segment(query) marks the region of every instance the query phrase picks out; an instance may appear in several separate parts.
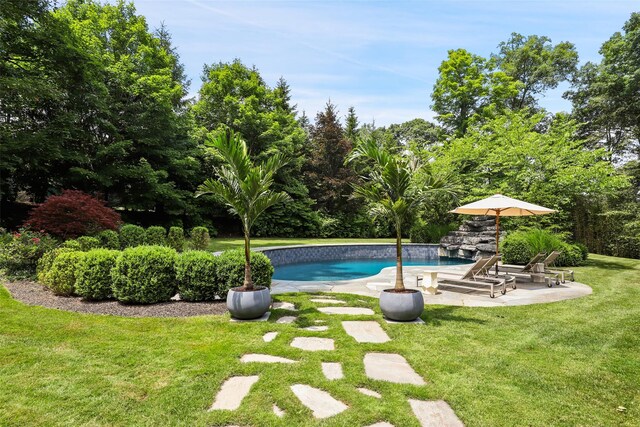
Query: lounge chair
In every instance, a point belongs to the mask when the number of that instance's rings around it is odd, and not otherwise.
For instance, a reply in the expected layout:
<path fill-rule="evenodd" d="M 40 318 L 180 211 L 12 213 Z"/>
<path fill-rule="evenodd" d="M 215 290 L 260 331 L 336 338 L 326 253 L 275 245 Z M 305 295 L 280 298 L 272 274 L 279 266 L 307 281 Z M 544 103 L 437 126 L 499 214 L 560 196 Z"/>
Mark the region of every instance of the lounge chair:
<path fill-rule="evenodd" d="M 438 279 L 438 283 L 448 286 L 456 287 L 464 289 L 477 290 L 482 290 L 481 286 L 489 289 L 491 299 L 495 297 L 495 288 L 499 287 L 502 295 L 506 294 L 506 278 L 502 277 L 490 277 L 486 276 L 486 267 L 493 257 L 489 258 L 480 258 L 469 268 L 465 274 L 460 277 L 443 277 Z M 496 259 L 490 266 L 496 263 Z"/>
<path fill-rule="evenodd" d="M 499 265 L 498 269 L 499 273 L 507 274 L 516 277 L 533 281 L 535 275 L 544 274 L 544 280 L 548 287 L 552 287 L 554 280 L 557 286 L 559 283 L 559 273 L 546 269 L 547 261 L 552 262 L 556 259 L 559 254 L 555 254 L 552 252 L 546 259 L 544 253 L 539 253 L 532 258 L 527 265 L 523 266 L 517 265 Z M 545 266 L 544 271 L 535 271 L 535 265 L 543 262 Z"/>
<path fill-rule="evenodd" d="M 533 257 L 525 266 L 518 265 L 504 264 L 499 265 L 499 271 L 509 272 L 514 273 L 527 273 L 532 272 L 534 266 L 538 263 L 540 263 L 545 256 L 545 253 L 539 253 Z"/>
<path fill-rule="evenodd" d="M 557 277 L 560 276 L 561 283 L 565 283 L 566 279 L 565 280 L 566 276 L 570 276 L 570 281 L 574 282 L 574 274 L 573 270 L 552 268 L 556 260 L 563 252 L 557 251 L 552 251 L 550 255 L 543 261 L 545 269 L 545 274 L 556 275 L 556 284 L 558 284 L 558 280 Z"/>

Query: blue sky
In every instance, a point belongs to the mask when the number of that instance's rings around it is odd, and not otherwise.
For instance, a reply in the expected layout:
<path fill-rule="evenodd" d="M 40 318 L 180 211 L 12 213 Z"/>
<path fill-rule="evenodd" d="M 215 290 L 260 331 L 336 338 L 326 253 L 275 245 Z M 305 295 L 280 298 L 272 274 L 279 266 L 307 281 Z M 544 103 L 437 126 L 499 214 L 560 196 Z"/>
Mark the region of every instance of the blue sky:
<path fill-rule="evenodd" d="M 449 49 L 463 48 L 486 57 L 512 33 L 547 35 L 553 42 L 570 41 L 576 45 L 581 63 L 599 60 L 598 48 L 615 32 L 620 30 L 632 11 L 640 11 L 638 1 L 523 0 L 466 1 L 462 0 L 384 1 L 294 1 L 135 0 L 138 12 L 146 16 L 150 27 L 154 28 L 164 21 L 172 35 L 191 82 L 190 92 L 197 95 L 203 64 L 240 58 L 246 65 L 255 65 L 270 86 L 282 75 L 290 85 L 294 102 L 312 118 L 330 99 L 344 115 L 349 106 L 354 106 L 361 122 L 375 122 L 378 126 L 399 123 L 418 117 L 432 119 L 430 94 L 437 77 L 437 69 Z M 566 86 L 543 97 L 540 104 L 552 111 L 570 110 L 570 104 L 560 97 Z"/>

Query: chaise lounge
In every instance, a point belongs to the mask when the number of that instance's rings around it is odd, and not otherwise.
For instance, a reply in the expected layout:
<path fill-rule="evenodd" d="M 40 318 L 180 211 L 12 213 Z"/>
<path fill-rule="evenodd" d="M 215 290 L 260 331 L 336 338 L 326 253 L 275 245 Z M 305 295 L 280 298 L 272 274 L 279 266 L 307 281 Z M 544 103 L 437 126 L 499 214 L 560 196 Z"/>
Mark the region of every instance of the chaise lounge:
<path fill-rule="evenodd" d="M 489 291 L 491 299 L 495 297 L 495 289 L 499 288 L 502 295 L 506 294 L 506 282 L 510 279 L 507 277 L 488 277 L 485 273 L 498 261 L 499 257 L 495 256 L 488 258 L 480 258 L 469 268 L 465 274 L 460 277 L 443 277 L 438 280 L 439 283 L 447 286 L 478 291 L 484 288 Z"/>

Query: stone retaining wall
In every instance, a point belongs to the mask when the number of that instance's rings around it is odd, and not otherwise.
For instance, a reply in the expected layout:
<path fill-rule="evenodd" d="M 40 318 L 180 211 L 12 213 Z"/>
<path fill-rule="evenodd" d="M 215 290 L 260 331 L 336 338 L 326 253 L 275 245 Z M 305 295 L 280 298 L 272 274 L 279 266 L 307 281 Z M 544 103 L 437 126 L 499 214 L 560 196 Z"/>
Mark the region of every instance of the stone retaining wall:
<path fill-rule="evenodd" d="M 440 240 L 440 256 L 456 257 L 475 260 L 481 257 L 491 256 L 495 254 L 495 217 L 489 216 L 475 216 L 468 220 L 465 220 L 458 230 L 451 232 Z M 499 237 L 503 237 L 502 231 Z"/>

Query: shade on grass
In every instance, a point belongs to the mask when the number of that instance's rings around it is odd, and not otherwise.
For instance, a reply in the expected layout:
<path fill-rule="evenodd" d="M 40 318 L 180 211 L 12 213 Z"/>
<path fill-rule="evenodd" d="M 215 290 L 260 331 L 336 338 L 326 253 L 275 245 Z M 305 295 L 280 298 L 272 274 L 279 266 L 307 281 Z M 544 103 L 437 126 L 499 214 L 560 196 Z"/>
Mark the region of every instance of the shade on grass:
<path fill-rule="evenodd" d="M 325 390 L 350 408 L 337 416 L 322 421 L 323 425 L 366 425 L 385 420 L 397 426 L 418 426 L 407 400 L 445 399 L 467 426 L 558 425 L 612 425 L 635 426 L 640 424 L 639 394 L 640 374 L 640 303 L 640 261 L 594 255 L 587 265 L 577 269 L 576 277 L 595 288 L 592 296 L 557 303 L 507 308 L 475 308 L 428 306 L 423 316 L 427 325 L 380 324 L 392 340 L 385 343 L 357 343 L 340 326 L 341 317 L 323 315 L 314 310 L 308 294 L 278 296 L 279 300 L 295 301 L 299 316 L 298 324 L 290 325 L 269 322 L 229 323 L 227 315 L 180 319 L 140 319 L 78 314 L 27 306 L 12 300 L 4 289 L 0 289 L 0 425 L 248 425 L 299 426 L 315 424 L 310 414 L 291 393 L 290 385 L 305 384 Z M 367 379 L 362 361 L 365 354 L 374 351 L 402 354 L 428 385 L 422 387 L 387 383 Z M 224 380 L 231 375 L 261 375 L 238 411 L 206 411 Z M 297 327 L 314 325 L 316 319 L 324 319 L 330 330 L 321 335 L 336 339 L 331 361 L 324 352 L 307 352 L 288 346 L 295 336 L 318 336 L 318 333 L 302 331 Z M 239 359 L 245 353 L 265 353 L 301 361 L 292 365 L 242 364 Z M 321 362 L 342 361 L 345 379 L 329 381 L 321 374 Z M 353 295 L 340 295 L 349 305 L 373 308 L 379 317 L 377 300 Z M 380 400 L 354 391 L 361 386 L 383 394 Z M 266 343 L 261 337 L 268 331 L 280 331 L 274 341 Z M 287 413 L 281 420 L 271 412 L 274 402 Z M 272 320 L 291 313 L 275 310 Z M 371 320 L 371 316 L 355 317 L 348 320 Z M 617 412 L 617 406 L 627 407 L 626 412 Z"/>

